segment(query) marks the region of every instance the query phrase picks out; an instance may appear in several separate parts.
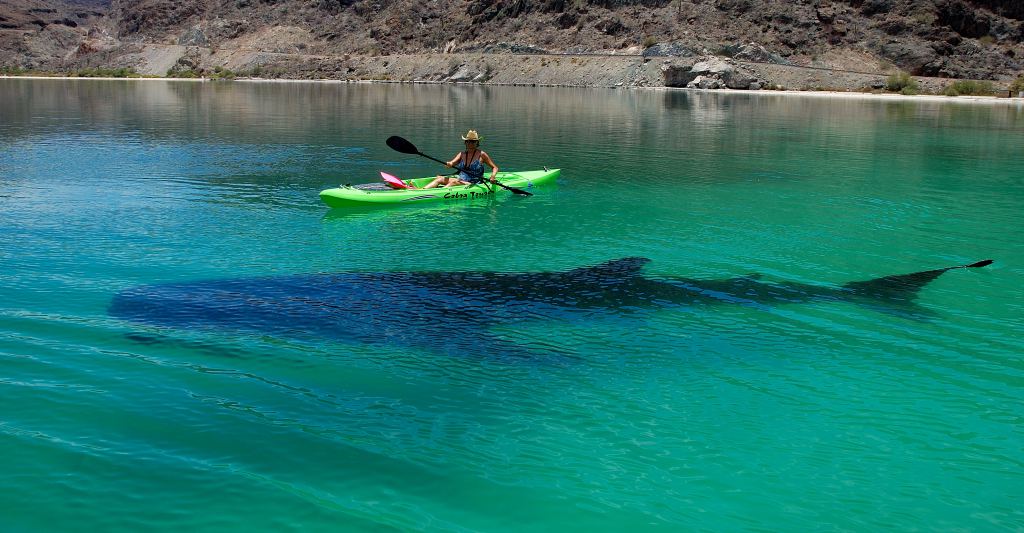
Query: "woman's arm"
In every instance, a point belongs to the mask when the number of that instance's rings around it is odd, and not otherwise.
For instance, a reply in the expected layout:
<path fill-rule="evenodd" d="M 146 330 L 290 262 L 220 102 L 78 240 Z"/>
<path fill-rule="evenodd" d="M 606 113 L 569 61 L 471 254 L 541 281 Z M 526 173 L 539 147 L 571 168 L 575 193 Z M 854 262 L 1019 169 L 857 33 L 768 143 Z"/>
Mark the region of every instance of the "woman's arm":
<path fill-rule="evenodd" d="M 448 167 L 453 167 L 459 162 L 462 157 L 462 152 L 458 152 L 453 159 L 452 159 L 446 163 L 447 168 Z"/>
<path fill-rule="evenodd" d="M 492 181 L 494 179 L 499 170 L 497 166 L 486 152 L 481 152 L 481 161 L 488 165 L 492 168 L 491 177 Z"/>

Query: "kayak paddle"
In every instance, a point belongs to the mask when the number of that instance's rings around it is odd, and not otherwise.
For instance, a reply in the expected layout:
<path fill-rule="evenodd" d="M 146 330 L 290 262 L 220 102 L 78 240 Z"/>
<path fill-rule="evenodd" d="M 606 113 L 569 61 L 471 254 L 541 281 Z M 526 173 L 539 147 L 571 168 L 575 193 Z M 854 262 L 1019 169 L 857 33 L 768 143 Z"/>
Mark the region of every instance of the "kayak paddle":
<path fill-rule="evenodd" d="M 443 161 L 422 153 L 410 141 L 398 136 L 392 136 L 386 139 L 386 144 L 392 149 L 402 153 L 422 156 L 447 166 L 447 162 Z M 517 195 L 532 196 L 533 194 L 524 190 L 507 186 L 495 180 L 493 183 Z M 484 177 L 482 172 L 478 175 L 468 170 L 461 171 L 480 178 Z"/>

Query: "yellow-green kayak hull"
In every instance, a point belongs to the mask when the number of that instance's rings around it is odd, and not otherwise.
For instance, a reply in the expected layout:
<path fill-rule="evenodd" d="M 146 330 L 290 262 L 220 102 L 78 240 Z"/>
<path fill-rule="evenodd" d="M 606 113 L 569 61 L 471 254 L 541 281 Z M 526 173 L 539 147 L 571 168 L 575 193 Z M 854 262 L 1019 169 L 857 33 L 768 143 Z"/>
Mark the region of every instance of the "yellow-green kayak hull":
<path fill-rule="evenodd" d="M 470 185 L 427 189 L 363 189 L 358 186 L 333 188 L 320 192 L 320 198 L 327 205 L 333 208 L 339 208 L 380 204 L 414 204 L 424 202 L 469 200 L 492 197 L 502 194 L 513 194 L 503 188 L 487 183 L 479 183 Z M 506 186 L 525 190 L 529 190 L 534 187 L 554 182 L 560 173 L 559 169 L 512 172 L 499 172 L 496 179 Z M 432 176 L 404 181 L 422 187 L 434 179 Z"/>

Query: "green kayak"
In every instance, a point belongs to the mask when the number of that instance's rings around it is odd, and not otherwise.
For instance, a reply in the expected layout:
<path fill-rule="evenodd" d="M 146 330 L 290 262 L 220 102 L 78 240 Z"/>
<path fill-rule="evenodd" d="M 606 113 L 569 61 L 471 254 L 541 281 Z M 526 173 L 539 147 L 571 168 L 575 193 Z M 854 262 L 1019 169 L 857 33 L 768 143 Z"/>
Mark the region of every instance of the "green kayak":
<path fill-rule="evenodd" d="M 333 208 L 388 204 L 409 204 L 445 200 L 467 200 L 493 197 L 497 194 L 512 194 L 504 189 L 487 183 L 483 183 L 461 186 L 426 189 L 391 189 L 382 184 L 374 183 L 328 189 L 320 192 L 320 198 L 324 203 Z M 553 183 L 560 173 L 559 169 L 513 172 L 498 172 L 496 179 L 506 186 L 527 190 L 535 186 Z M 434 177 L 405 180 L 405 183 L 421 187 L 431 182 Z"/>

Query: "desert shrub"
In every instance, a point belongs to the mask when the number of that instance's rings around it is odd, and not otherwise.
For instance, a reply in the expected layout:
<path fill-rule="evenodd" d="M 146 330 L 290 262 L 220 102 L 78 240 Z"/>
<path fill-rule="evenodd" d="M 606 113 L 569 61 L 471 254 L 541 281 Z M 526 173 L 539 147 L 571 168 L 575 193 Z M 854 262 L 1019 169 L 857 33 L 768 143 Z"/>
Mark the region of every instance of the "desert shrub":
<path fill-rule="evenodd" d="M 934 12 L 924 11 L 920 11 L 912 14 L 911 20 L 918 26 L 926 27 L 934 24 L 937 17 Z"/>
<path fill-rule="evenodd" d="M 986 96 L 994 94 L 994 89 L 992 83 L 988 81 L 958 80 L 943 88 L 942 94 L 948 96 L 971 95 L 982 96 Z"/>
<path fill-rule="evenodd" d="M 645 49 L 658 44 L 658 40 L 652 36 L 648 36 L 643 39 L 642 45 L 644 49 Z"/>
<path fill-rule="evenodd" d="M 134 69 L 122 67 L 122 68 L 113 69 L 107 68 L 88 68 L 82 69 L 69 73 L 70 76 L 77 77 L 84 77 L 88 78 L 95 77 L 106 77 L 121 78 L 136 77 L 140 76 L 134 71 Z"/>
<path fill-rule="evenodd" d="M 888 77 L 885 86 L 888 91 L 893 92 L 897 92 L 910 95 L 918 93 L 918 83 L 906 72 L 900 71 L 893 74 Z"/>
<path fill-rule="evenodd" d="M 0 75 L 17 76 L 26 75 L 32 73 L 29 69 L 25 69 L 20 67 L 6 66 L 2 66 L 0 69 Z"/>
<path fill-rule="evenodd" d="M 197 78 L 201 77 L 201 72 L 197 72 L 196 70 L 190 69 L 179 70 L 172 68 L 167 73 L 167 77 L 176 78 Z"/>
<path fill-rule="evenodd" d="M 237 76 L 258 78 L 263 75 L 263 70 L 262 66 L 258 65 L 247 71 L 241 71 L 237 73 Z"/>
<path fill-rule="evenodd" d="M 1015 80 L 1010 86 L 1009 88 L 1011 96 L 1015 96 L 1020 92 L 1024 91 L 1024 74 Z"/>
<path fill-rule="evenodd" d="M 214 80 L 231 80 L 235 79 L 236 75 L 234 72 L 221 66 L 216 66 L 210 78 Z"/>

